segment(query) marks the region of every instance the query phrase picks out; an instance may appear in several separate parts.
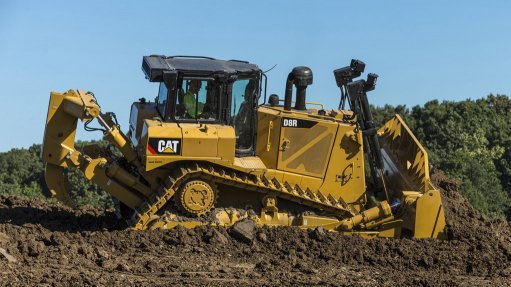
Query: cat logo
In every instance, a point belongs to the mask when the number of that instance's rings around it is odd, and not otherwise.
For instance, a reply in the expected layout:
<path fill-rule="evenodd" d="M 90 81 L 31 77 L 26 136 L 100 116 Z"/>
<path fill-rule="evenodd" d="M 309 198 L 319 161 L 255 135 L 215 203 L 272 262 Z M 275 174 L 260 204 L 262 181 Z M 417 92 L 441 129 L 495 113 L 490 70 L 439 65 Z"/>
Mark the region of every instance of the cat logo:
<path fill-rule="evenodd" d="M 155 155 L 160 154 L 180 154 L 181 148 L 181 139 L 172 139 L 166 138 L 168 139 L 160 138 L 150 138 L 149 141 L 147 148 L 150 153 L 151 154 Z"/>
<path fill-rule="evenodd" d="M 166 140 L 168 141 L 163 140 L 159 140 L 158 143 L 158 152 L 161 153 L 175 153 L 175 152 L 177 149 L 179 142 L 178 140 Z"/>

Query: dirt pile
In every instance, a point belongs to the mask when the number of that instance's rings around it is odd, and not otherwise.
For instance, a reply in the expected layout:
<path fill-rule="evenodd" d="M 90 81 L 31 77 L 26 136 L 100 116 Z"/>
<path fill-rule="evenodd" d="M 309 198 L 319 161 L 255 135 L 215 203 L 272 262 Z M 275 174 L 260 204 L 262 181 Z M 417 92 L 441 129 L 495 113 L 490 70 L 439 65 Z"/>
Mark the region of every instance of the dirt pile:
<path fill-rule="evenodd" d="M 113 212 L 86 208 L 74 210 L 58 206 L 50 206 L 43 202 L 22 200 L 10 197 L 0 197 L 0 247 L 16 261 L 11 262 L 0 253 L 0 285 L 26 286 L 31 285 L 51 286 L 70 285 L 88 286 L 117 284 L 147 286 L 176 284 L 198 286 L 306 285 L 341 286 L 511 286 L 511 223 L 501 220 L 488 220 L 472 208 L 458 193 L 456 183 L 437 172 L 432 177 L 436 184 L 443 188 L 444 202 L 450 230 L 448 240 L 377 239 L 367 240 L 356 237 L 345 237 L 319 229 L 307 231 L 290 228 L 264 228 L 252 230 L 250 226 L 241 226 L 244 232 L 248 230 L 250 240 L 234 231 L 202 226 L 191 230 L 180 228 L 168 231 L 133 232 L 118 224 Z"/>

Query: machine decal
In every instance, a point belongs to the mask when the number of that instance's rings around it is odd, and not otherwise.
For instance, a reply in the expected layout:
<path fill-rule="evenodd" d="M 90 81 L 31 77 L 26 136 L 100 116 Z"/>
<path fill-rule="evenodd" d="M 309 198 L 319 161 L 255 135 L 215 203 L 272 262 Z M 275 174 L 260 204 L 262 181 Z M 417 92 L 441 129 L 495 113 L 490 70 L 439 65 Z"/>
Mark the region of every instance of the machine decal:
<path fill-rule="evenodd" d="M 287 118 L 283 118 L 282 123 L 282 127 L 299 128 L 310 128 L 316 125 L 318 123 L 317 122 L 299 119 Z"/>
<path fill-rule="evenodd" d="M 181 150 L 181 139 L 171 138 L 150 138 L 149 141 L 147 148 L 150 153 L 154 155 L 161 154 L 180 154 Z"/>

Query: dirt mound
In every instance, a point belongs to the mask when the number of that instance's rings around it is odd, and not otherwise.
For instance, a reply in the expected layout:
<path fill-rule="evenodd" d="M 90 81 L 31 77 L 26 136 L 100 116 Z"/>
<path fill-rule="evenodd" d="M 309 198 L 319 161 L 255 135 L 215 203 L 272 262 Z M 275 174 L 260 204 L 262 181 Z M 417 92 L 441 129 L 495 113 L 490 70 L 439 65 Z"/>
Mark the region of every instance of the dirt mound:
<path fill-rule="evenodd" d="M 442 199 L 445 209 L 445 216 L 447 220 L 449 232 L 449 236 L 451 240 L 471 241 L 471 242 L 479 240 L 483 243 L 489 240 L 497 239 L 498 243 L 509 244 L 511 239 L 511 223 L 502 219 L 489 219 L 473 208 L 470 204 L 459 192 L 460 183 L 455 180 L 449 178 L 441 171 L 433 169 L 431 179 L 435 186 L 439 187 L 442 193 Z"/>
<path fill-rule="evenodd" d="M 501 220 L 489 220 L 473 209 L 459 194 L 455 182 L 436 172 L 432 177 L 438 187 L 443 188 L 444 201 L 449 227 L 449 240 L 376 239 L 368 240 L 326 232 L 321 229 L 306 231 L 293 228 L 258 228 L 249 240 L 240 240 L 236 232 L 212 227 L 201 227 L 190 230 L 182 228 L 166 231 L 133 232 L 118 224 L 113 211 L 103 211 L 86 207 L 76 210 L 50 205 L 40 201 L 31 201 L 10 197 L 0 197 L 0 247 L 17 262 L 10 262 L 0 252 L 0 285 L 26 286 L 31 285 L 112 285 L 116 284 L 150 286 L 175 284 L 196 286 L 213 285 L 217 286 L 238 285 L 244 286 L 267 285 L 376 286 L 511 286 L 511 223 Z"/>

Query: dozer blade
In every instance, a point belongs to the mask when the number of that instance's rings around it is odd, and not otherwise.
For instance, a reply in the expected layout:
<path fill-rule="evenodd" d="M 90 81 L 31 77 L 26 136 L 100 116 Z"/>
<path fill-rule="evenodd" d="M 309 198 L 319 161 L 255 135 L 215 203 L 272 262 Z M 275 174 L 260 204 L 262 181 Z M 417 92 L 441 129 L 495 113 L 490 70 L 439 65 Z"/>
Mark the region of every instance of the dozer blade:
<path fill-rule="evenodd" d="M 395 115 L 392 119 L 387 122 L 378 132 L 384 161 L 384 175 L 386 184 L 392 198 L 396 198 L 400 199 L 405 209 L 403 217 L 403 228 L 407 229 L 412 232 L 415 238 L 445 238 L 445 222 L 444 211 L 439 191 L 432 184 L 430 180 L 429 169 L 428 156 L 425 150 L 399 115 Z"/>

